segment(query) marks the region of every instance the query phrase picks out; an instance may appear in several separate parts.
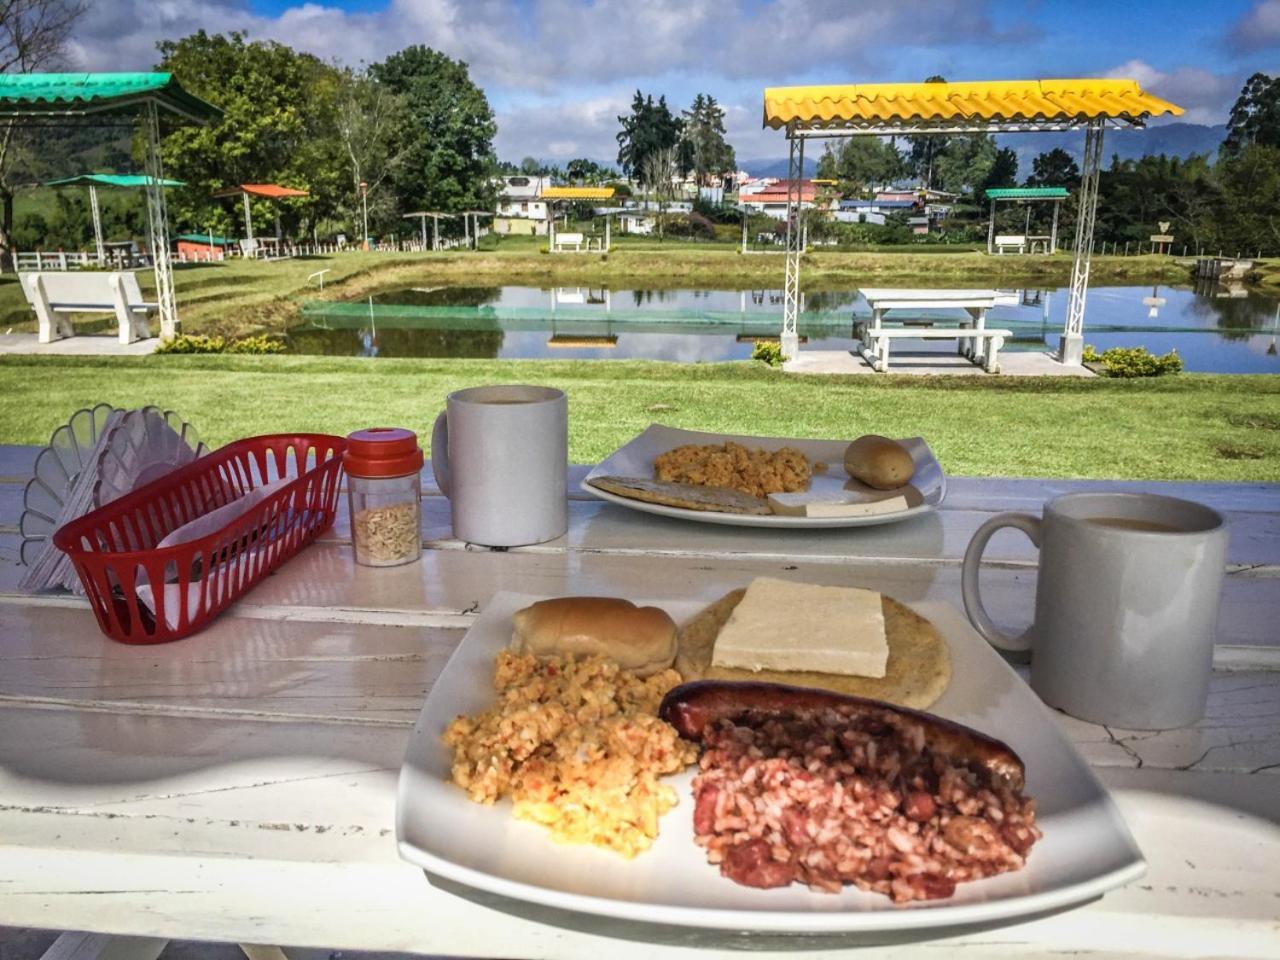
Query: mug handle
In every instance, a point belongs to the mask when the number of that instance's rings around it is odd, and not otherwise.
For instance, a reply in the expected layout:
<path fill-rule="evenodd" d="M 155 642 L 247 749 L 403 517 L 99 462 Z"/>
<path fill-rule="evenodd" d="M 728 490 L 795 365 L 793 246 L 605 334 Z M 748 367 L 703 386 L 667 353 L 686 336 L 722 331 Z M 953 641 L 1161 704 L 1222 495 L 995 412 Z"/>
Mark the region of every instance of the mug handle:
<path fill-rule="evenodd" d="M 434 477 L 439 488 L 446 498 L 450 497 L 450 469 L 448 457 L 448 428 L 447 409 L 439 413 L 434 423 L 431 438 L 431 464 Z"/>
<path fill-rule="evenodd" d="M 1038 549 L 1041 545 L 1041 520 L 1035 516 L 1019 513 L 1002 513 L 986 521 L 977 529 L 966 550 L 962 568 L 962 596 L 966 612 L 976 631 L 995 647 L 1012 652 L 1031 650 L 1033 627 L 1015 637 L 1001 631 L 989 617 L 981 601 L 979 582 L 979 568 L 982 555 L 992 535 L 999 529 L 1012 527 L 1023 531 Z"/>

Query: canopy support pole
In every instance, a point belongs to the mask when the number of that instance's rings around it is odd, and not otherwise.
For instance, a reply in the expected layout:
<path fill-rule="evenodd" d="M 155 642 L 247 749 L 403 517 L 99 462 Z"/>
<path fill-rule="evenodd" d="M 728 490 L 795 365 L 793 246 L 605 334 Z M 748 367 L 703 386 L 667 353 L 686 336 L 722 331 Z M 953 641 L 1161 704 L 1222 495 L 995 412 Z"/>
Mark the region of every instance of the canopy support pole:
<path fill-rule="evenodd" d="M 1058 221 L 1061 201 L 1055 201 L 1053 208 L 1050 243 L 1048 252 L 1053 255 L 1057 250 L 1058 226 Z"/>
<path fill-rule="evenodd" d="M 91 183 L 89 187 L 89 192 L 97 261 L 100 267 L 105 264 L 105 252 L 98 199 L 97 195 L 96 186 Z"/>
<path fill-rule="evenodd" d="M 987 242 L 987 251 L 988 255 L 994 254 L 994 235 L 996 215 L 996 199 L 990 200 L 990 215 Z"/>
<path fill-rule="evenodd" d="M 439 217 L 433 215 L 432 220 L 432 248 L 433 252 L 437 252 L 440 248 L 438 231 Z"/>
<path fill-rule="evenodd" d="M 253 233 L 251 215 L 250 200 L 248 191 L 242 192 L 245 223 L 246 239 L 252 241 L 253 239 Z"/>
<path fill-rule="evenodd" d="M 794 131 L 788 129 L 789 156 L 788 163 L 788 186 L 783 325 L 780 338 L 780 348 L 784 360 L 793 358 L 799 349 L 798 326 L 800 261 L 804 238 L 800 223 L 802 200 L 801 178 L 803 169 L 804 138 L 795 136 Z"/>
<path fill-rule="evenodd" d="M 421 242 L 424 252 L 427 248 L 426 215 L 420 218 L 421 236 Z"/>
<path fill-rule="evenodd" d="M 1059 348 L 1059 360 L 1065 365 L 1079 366 L 1082 362 L 1083 346 L 1083 330 L 1097 203 L 1098 184 L 1101 165 L 1104 121 L 1097 118 L 1088 124 L 1086 131 L 1073 266 L 1065 325 Z"/>
<path fill-rule="evenodd" d="M 150 242 L 155 275 L 156 299 L 159 306 L 161 339 L 170 339 L 177 335 L 179 322 L 170 259 L 167 212 L 160 144 L 158 113 L 155 101 L 148 101 L 144 118 L 147 137 L 146 172 L 148 176 L 146 191 L 148 207 Z"/>

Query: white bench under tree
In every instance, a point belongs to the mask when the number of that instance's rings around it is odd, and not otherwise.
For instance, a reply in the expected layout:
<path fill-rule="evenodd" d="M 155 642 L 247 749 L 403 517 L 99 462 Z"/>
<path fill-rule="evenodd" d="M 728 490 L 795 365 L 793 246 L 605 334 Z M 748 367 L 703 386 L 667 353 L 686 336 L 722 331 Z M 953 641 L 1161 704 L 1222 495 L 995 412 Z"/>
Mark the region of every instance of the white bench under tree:
<path fill-rule="evenodd" d="M 149 312 L 158 309 L 158 303 L 144 301 L 135 273 L 131 272 L 43 272 L 20 274 L 20 283 L 27 298 L 37 316 L 40 342 L 45 343 L 75 335 L 69 315 L 79 313 L 114 313 L 117 319 L 119 343 L 126 344 L 151 336 L 147 320 Z"/>

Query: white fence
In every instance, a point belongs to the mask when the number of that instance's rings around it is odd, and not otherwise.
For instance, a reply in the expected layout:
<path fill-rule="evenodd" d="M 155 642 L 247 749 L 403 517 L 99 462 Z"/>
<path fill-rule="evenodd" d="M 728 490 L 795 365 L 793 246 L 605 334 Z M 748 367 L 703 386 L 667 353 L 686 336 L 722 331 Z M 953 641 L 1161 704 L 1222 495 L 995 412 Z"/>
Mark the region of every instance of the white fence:
<path fill-rule="evenodd" d="M 144 253 L 130 254 L 109 251 L 101 264 L 95 254 L 82 251 L 19 251 L 14 254 L 16 270 L 20 273 L 62 271 L 88 269 L 127 269 L 146 268 L 152 265 L 150 256 Z M 359 243 L 260 243 L 248 256 L 254 259 L 269 260 L 300 256 L 334 255 L 362 250 Z M 205 263 L 246 256 L 237 245 L 226 248 L 173 254 L 171 260 L 176 263 Z M 369 249 L 374 252 L 420 252 L 431 249 L 430 244 L 424 245 L 418 240 L 372 242 Z M 461 239 L 442 239 L 439 244 L 442 250 L 462 249 L 465 245 Z"/>

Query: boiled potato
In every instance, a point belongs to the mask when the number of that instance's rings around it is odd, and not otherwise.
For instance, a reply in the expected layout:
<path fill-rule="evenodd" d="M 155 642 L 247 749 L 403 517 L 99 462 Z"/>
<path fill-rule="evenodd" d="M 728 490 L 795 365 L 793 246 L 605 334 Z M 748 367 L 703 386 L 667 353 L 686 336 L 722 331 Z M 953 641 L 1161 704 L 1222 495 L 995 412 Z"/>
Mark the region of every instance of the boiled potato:
<path fill-rule="evenodd" d="M 850 476 L 873 488 L 885 490 L 903 486 L 911 480 L 914 472 L 914 464 L 910 454 L 900 443 L 880 435 L 866 435 L 850 443 L 844 455 L 844 466 Z"/>

